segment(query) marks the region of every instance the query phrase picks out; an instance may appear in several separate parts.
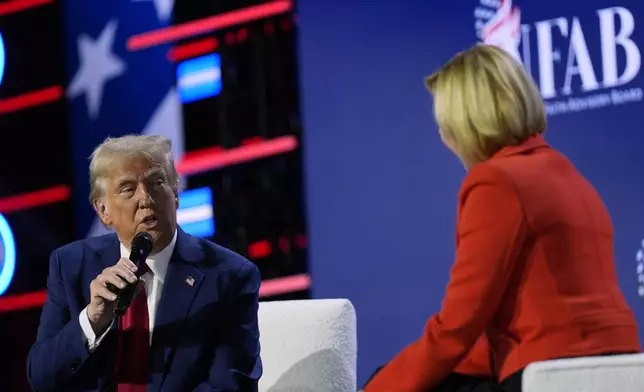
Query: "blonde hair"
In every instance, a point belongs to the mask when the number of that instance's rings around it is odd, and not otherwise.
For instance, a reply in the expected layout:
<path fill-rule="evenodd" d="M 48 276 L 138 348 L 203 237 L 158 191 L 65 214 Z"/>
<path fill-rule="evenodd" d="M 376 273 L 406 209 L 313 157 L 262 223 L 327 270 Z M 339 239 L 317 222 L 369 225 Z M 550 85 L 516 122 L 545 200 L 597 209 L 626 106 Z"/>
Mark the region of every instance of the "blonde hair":
<path fill-rule="evenodd" d="M 487 45 L 478 45 L 456 55 L 438 71 L 426 78 L 425 84 L 434 97 L 434 107 L 436 120 L 442 132 L 453 142 L 457 154 L 467 165 L 473 165 L 488 159 L 504 146 L 516 144 L 545 131 L 547 122 L 543 101 L 534 82 L 523 66 L 506 52 L 498 47 Z"/>
<path fill-rule="evenodd" d="M 164 168 L 168 181 L 173 190 L 178 193 L 180 185 L 180 181 L 171 152 L 171 142 L 168 138 L 160 136 L 128 135 L 123 137 L 113 138 L 108 137 L 93 151 L 89 168 L 90 176 L 90 193 L 89 198 L 91 203 L 104 196 L 106 179 L 112 171 L 126 160 L 132 158 L 145 160 L 150 163 L 159 164 Z"/>

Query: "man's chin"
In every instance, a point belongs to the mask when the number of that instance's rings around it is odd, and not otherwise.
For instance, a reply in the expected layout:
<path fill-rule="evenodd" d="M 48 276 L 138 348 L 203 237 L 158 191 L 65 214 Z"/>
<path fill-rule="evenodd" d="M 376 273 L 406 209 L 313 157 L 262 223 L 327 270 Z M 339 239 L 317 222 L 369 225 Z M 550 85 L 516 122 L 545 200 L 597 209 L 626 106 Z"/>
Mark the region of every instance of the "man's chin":
<path fill-rule="evenodd" d="M 144 232 L 150 234 L 153 240 L 153 247 L 152 254 L 157 253 L 163 249 L 168 245 L 171 240 L 174 233 L 170 233 L 166 230 L 162 230 L 159 228 L 140 228 L 139 231 Z"/>

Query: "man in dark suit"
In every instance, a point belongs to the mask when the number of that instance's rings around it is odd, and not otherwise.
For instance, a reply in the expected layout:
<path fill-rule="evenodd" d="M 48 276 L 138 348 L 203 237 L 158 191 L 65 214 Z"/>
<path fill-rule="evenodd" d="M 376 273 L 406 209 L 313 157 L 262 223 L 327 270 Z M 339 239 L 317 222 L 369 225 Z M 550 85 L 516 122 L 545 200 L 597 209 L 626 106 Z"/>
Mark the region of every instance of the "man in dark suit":
<path fill-rule="evenodd" d="M 177 226 L 179 180 L 170 151 L 170 140 L 156 136 L 128 136 L 107 140 L 94 151 L 90 165 L 91 201 L 101 221 L 116 233 L 74 242 L 54 251 L 51 256 L 46 299 L 36 340 L 28 355 L 27 374 L 32 388 L 37 391 L 147 391 L 255 391 L 262 372 L 257 315 L 260 276 L 256 267 L 238 254 L 205 240 L 188 235 Z M 154 239 L 152 252 L 136 277 L 137 268 L 129 259 L 131 241 L 138 232 L 147 232 Z M 137 293 L 124 316 L 114 317 L 116 294 L 128 284 L 137 284 Z"/>

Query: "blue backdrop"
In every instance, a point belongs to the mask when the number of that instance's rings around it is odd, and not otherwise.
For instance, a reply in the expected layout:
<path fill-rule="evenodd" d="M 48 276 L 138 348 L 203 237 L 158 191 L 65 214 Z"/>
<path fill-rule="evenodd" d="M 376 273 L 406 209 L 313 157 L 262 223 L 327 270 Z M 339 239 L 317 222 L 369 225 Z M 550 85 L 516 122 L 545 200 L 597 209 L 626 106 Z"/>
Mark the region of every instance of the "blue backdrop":
<path fill-rule="evenodd" d="M 430 97 L 424 89 L 422 79 L 459 51 L 483 40 L 501 45 L 519 56 L 538 82 L 549 111 L 548 141 L 566 154 L 596 186 L 606 202 L 614 220 L 619 281 L 644 330 L 643 289 L 638 290 L 644 268 L 644 253 L 640 253 L 644 229 L 641 223 L 644 212 L 644 170 L 643 95 L 644 79 L 640 70 L 644 38 L 644 4 L 639 0 L 620 1 L 590 0 L 576 4 L 554 0 L 515 0 L 513 4 L 495 0 L 443 2 L 425 0 L 369 1 L 299 1 L 300 44 L 308 210 L 314 297 L 347 297 L 355 304 L 358 313 L 359 383 L 420 334 L 427 318 L 439 310 L 454 252 L 456 193 L 465 173 L 460 163 L 442 146 L 433 120 Z M 499 20 L 498 28 L 488 30 L 486 26 Z"/>
<path fill-rule="evenodd" d="M 74 0 L 65 2 L 66 47 L 68 84 L 66 92 L 70 107 L 70 125 L 73 143 L 72 147 L 74 174 L 73 194 L 76 222 L 76 238 L 105 233 L 88 200 L 89 190 L 88 159 L 94 148 L 109 136 L 116 137 L 128 134 L 161 134 L 169 137 L 174 143 L 173 154 L 178 162 L 183 155 L 183 137 L 180 116 L 181 108 L 175 89 L 175 67 L 166 57 L 170 45 L 162 45 L 139 51 L 129 52 L 126 47 L 127 39 L 135 35 L 168 26 L 171 21 L 173 0 L 157 1 L 145 0 L 112 1 L 86 0 Z"/>

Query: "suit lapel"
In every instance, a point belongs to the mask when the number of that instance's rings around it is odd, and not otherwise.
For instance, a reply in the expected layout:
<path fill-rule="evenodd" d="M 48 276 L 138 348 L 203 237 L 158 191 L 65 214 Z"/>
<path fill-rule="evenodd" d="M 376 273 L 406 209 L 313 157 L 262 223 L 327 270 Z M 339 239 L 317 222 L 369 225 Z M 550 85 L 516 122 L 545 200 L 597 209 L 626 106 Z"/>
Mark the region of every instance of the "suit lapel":
<path fill-rule="evenodd" d="M 81 289 L 83 294 L 84 306 L 90 303 L 90 282 L 103 272 L 104 269 L 114 265 L 117 263 L 120 257 L 120 246 L 116 234 L 111 234 L 104 237 L 107 239 L 96 246 L 91 247 L 92 253 L 87 255 L 88 259 L 83 265 L 85 268 L 85 278 L 81 281 L 86 282 Z"/>
<path fill-rule="evenodd" d="M 155 328 L 152 336 L 151 357 L 151 369 L 155 375 L 154 380 L 159 382 L 158 388 L 153 387 L 152 390 L 160 389 L 164 379 L 170 368 L 173 356 L 176 350 L 177 340 L 181 332 L 182 326 L 186 318 L 190 313 L 193 301 L 203 282 L 204 274 L 195 266 L 205 258 L 197 241 L 188 235 L 179 228 L 176 245 L 168 267 L 160 300 L 158 305 L 155 322 Z M 159 380 L 156 375 L 161 371 L 162 376 Z"/>

